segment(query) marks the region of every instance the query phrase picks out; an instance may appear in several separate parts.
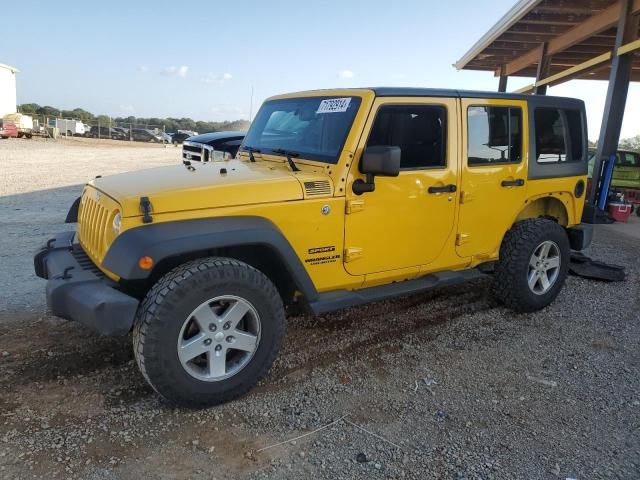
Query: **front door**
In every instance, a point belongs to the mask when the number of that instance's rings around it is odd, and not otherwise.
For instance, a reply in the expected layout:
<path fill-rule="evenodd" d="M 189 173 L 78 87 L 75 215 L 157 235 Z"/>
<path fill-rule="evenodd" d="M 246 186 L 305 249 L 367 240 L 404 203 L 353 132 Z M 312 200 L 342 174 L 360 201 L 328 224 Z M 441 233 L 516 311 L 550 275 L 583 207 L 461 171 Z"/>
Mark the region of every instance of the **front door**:
<path fill-rule="evenodd" d="M 460 257 L 493 255 L 499 248 L 504 234 L 509 228 L 523 205 L 526 195 L 528 137 L 527 128 L 527 105 L 525 101 L 463 99 L 461 103 L 462 108 L 463 142 L 461 191 L 460 196 L 460 212 L 456 242 L 456 251 Z"/>
<path fill-rule="evenodd" d="M 354 194 L 349 186 L 347 196 L 347 213 L 345 222 L 345 268 L 350 274 L 359 275 L 408 268 L 428 264 L 438 257 L 450 235 L 455 233 L 454 223 L 456 206 L 457 174 L 457 132 L 456 100 L 444 98 L 377 98 L 358 149 L 360 155 L 367 146 L 398 146 L 401 150 L 401 171 L 398 177 L 375 177 L 375 191 L 358 195 Z M 351 169 L 357 170 L 358 165 L 356 161 Z"/>

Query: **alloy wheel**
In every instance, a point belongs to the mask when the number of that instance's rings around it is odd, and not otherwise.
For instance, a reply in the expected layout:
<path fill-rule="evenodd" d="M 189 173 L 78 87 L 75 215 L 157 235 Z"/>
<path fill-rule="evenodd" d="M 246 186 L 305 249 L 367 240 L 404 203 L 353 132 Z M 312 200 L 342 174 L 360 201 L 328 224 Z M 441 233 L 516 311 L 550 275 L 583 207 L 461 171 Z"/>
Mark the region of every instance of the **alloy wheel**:
<path fill-rule="evenodd" d="M 561 256 L 559 247 L 555 242 L 548 240 L 541 243 L 534 251 L 529 261 L 528 274 L 528 284 L 531 291 L 538 295 L 542 295 L 548 292 L 554 285 L 559 275 L 560 271 Z"/>
<path fill-rule="evenodd" d="M 223 295 L 208 300 L 196 308 L 185 321 L 180 331 L 177 344 L 178 357 L 185 371 L 199 380 L 210 382 L 223 380 L 236 374 L 249 363 L 259 345 L 261 325 L 260 318 L 254 306 L 244 298 L 230 295 Z"/>

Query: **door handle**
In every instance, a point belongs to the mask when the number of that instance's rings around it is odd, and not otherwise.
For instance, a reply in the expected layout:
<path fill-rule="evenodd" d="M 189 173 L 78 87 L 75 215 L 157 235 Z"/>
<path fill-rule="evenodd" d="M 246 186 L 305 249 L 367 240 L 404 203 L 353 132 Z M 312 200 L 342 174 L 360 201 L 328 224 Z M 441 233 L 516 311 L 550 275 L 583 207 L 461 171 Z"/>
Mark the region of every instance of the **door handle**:
<path fill-rule="evenodd" d="M 501 182 L 501 186 L 504 187 L 517 187 L 524 186 L 525 182 L 523 179 L 516 179 L 514 180 L 504 180 Z"/>
<path fill-rule="evenodd" d="M 428 193 L 432 194 L 445 193 L 451 193 L 456 191 L 456 185 L 452 184 L 448 184 L 450 185 L 440 186 L 441 187 L 432 186 L 428 188 Z"/>

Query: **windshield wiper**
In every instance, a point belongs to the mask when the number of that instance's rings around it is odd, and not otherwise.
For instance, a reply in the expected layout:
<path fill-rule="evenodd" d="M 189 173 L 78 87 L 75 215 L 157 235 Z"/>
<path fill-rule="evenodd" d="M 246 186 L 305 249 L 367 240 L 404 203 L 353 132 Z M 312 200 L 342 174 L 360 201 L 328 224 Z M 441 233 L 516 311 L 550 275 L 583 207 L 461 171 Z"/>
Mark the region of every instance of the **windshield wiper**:
<path fill-rule="evenodd" d="M 293 151 L 282 149 L 275 149 L 270 151 L 273 153 L 279 154 L 287 156 L 286 157 L 289 165 L 293 172 L 300 171 L 300 170 L 293 161 L 291 157 L 299 157 L 301 153 Z"/>
<path fill-rule="evenodd" d="M 252 163 L 255 162 L 254 152 L 255 153 L 261 153 L 261 150 L 257 148 L 250 146 L 244 146 L 242 150 L 245 151 L 249 152 L 249 159 Z"/>

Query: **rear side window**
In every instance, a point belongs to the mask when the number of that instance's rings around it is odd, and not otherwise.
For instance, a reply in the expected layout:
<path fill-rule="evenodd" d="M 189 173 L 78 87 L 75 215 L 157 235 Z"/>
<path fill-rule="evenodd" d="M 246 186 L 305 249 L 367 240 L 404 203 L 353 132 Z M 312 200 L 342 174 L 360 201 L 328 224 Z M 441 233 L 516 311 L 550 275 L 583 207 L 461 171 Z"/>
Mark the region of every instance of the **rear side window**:
<path fill-rule="evenodd" d="M 446 166 L 446 110 L 443 106 L 435 105 L 387 105 L 380 108 L 376 117 L 366 146 L 398 146 L 401 150 L 401 169 L 441 168 Z"/>
<path fill-rule="evenodd" d="M 584 142 L 582 130 L 582 117 L 580 111 L 576 110 L 547 108 L 537 108 L 535 112 L 535 128 L 536 158 L 539 163 L 554 163 L 570 161 L 578 161 L 582 159 L 583 155 Z"/>
<path fill-rule="evenodd" d="M 637 154 L 629 152 L 618 152 L 618 160 L 616 165 L 620 166 L 629 167 L 640 167 L 640 156 Z"/>
<path fill-rule="evenodd" d="M 517 163 L 521 161 L 522 155 L 522 109 L 515 107 L 470 106 L 467 111 L 468 127 L 468 165 L 473 166 L 503 163 Z"/>

